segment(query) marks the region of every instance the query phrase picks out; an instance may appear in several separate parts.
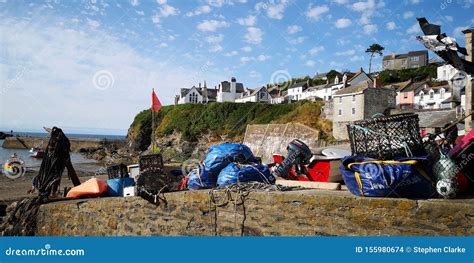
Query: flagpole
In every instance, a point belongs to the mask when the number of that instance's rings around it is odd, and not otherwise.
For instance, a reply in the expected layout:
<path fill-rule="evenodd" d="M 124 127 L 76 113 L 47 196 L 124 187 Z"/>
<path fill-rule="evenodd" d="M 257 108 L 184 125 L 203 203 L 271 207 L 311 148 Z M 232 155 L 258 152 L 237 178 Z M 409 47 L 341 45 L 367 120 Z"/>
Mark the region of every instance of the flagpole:
<path fill-rule="evenodd" d="M 153 104 L 151 108 L 152 114 L 152 147 L 151 152 L 154 153 L 155 140 L 154 131 L 155 133 L 154 125 L 155 127 L 154 122 L 155 120 L 154 115 Z M 154 87 L 152 90 L 154 94 Z"/>

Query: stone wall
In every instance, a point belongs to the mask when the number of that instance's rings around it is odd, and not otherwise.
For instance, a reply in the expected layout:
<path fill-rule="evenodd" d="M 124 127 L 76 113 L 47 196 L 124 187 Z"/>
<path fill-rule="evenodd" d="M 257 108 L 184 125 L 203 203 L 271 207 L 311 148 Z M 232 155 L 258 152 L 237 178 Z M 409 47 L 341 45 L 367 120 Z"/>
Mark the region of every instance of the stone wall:
<path fill-rule="evenodd" d="M 35 147 L 40 147 L 45 148 L 48 144 L 50 138 L 28 137 L 18 137 L 20 138 L 13 137 L 9 137 L 4 140 L 2 147 L 4 148 L 15 149 L 25 149 L 25 145 L 27 146 L 26 148 L 29 149 Z M 71 151 L 76 152 L 83 148 L 96 148 L 101 146 L 105 143 L 109 145 L 115 144 L 118 148 L 124 145 L 124 141 L 118 140 L 113 140 L 91 139 L 82 139 L 70 138 L 71 147 Z"/>
<path fill-rule="evenodd" d="M 271 236 L 305 236 L 318 235 L 329 236 L 338 235 L 361 236 L 372 235 L 378 236 L 393 235 L 418 235 L 469 236 L 474 235 L 474 199 L 458 200 L 415 200 L 388 198 L 366 198 L 356 197 L 345 191 L 304 190 L 287 192 L 253 192 L 241 199 L 233 193 L 230 201 L 224 192 L 213 192 L 211 196 L 207 190 L 166 193 L 161 198 L 160 204 L 156 206 L 139 197 L 121 198 L 106 198 L 57 202 L 41 206 L 38 216 L 36 234 L 44 236 L 56 235 L 65 236 L 140 235 L 177 236 L 183 235 L 198 236 L 222 235 Z"/>
<path fill-rule="evenodd" d="M 251 148 L 252 152 L 257 156 L 261 157 L 263 161 L 267 163 L 272 161 L 272 154 L 279 153 L 286 155 L 286 148 L 289 142 L 296 138 L 301 140 L 304 142 L 314 151 L 319 147 L 326 146 L 325 142 L 319 140 L 319 131 L 298 123 L 291 123 L 287 124 L 275 124 L 253 125 L 248 125 L 246 131 L 243 143 Z"/>

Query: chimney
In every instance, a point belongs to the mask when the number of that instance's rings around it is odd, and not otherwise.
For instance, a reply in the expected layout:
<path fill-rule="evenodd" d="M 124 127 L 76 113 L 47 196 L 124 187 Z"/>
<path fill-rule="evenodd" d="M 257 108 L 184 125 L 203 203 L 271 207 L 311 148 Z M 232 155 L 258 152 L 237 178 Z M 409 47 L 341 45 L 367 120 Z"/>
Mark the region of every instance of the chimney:
<path fill-rule="evenodd" d="M 207 85 L 205 79 L 204 82 L 204 88 L 207 88 Z"/>
<path fill-rule="evenodd" d="M 201 88 L 201 83 L 199 83 L 199 88 Z"/>
<path fill-rule="evenodd" d="M 376 88 L 380 88 L 381 86 L 381 82 L 379 78 L 380 77 L 376 77 L 374 78 L 373 87 Z"/>
<path fill-rule="evenodd" d="M 468 54 L 464 59 L 468 61 L 473 62 L 473 56 L 474 56 L 473 52 L 474 42 L 473 43 L 474 28 L 470 28 L 462 31 L 465 35 L 465 47 Z M 466 75 L 467 78 L 465 90 L 465 106 L 466 114 L 468 114 L 472 111 L 473 107 L 473 102 L 472 77 L 474 76 Z M 473 121 L 473 115 L 465 119 L 465 130 L 467 134 L 470 130 L 471 132 Z"/>
<path fill-rule="evenodd" d="M 393 51 L 391 55 L 392 59 L 395 59 L 396 55 L 395 51 L 394 53 Z"/>

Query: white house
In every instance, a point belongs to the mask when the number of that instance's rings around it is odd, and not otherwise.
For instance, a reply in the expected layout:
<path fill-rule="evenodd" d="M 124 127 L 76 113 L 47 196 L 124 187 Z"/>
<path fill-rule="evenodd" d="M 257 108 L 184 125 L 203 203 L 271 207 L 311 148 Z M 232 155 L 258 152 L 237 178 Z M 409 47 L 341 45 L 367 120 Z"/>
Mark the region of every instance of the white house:
<path fill-rule="evenodd" d="M 444 65 L 437 68 L 437 80 L 440 81 L 451 81 L 454 76 L 459 72 L 459 70 L 448 64 Z"/>
<path fill-rule="evenodd" d="M 440 86 L 436 87 L 430 87 L 424 84 L 423 88 L 415 92 L 414 97 L 414 104 L 418 106 L 418 109 L 438 109 L 443 108 L 442 105 L 443 102 L 448 99 L 452 96 L 451 88 L 447 85 Z"/>
<path fill-rule="evenodd" d="M 204 103 L 215 102 L 216 100 L 217 90 L 215 89 L 208 89 L 206 85 L 206 82 L 204 82 L 204 87 L 201 87 L 201 83 L 200 82 L 198 87 L 193 86 L 192 88 L 182 88 L 180 91 L 180 95 L 177 95 L 175 99 L 175 104 L 180 104 L 193 103 L 191 104 Z"/>
<path fill-rule="evenodd" d="M 227 81 L 224 81 L 219 84 L 217 90 L 217 96 L 216 101 L 219 102 L 235 102 L 236 99 L 241 98 L 243 93 L 245 92 L 244 87 L 242 83 L 237 83 L 235 78 L 233 77 L 232 76 L 231 82 Z"/>
<path fill-rule="evenodd" d="M 263 102 L 267 103 L 271 102 L 272 97 L 271 96 L 266 88 L 267 87 L 262 86 L 261 88 L 254 90 L 247 90 L 242 96 L 242 97 L 235 100 L 236 103 L 257 102 Z"/>
<path fill-rule="evenodd" d="M 303 82 L 295 83 L 288 88 L 288 94 L 287 94 L 289 102 L 290 101 L 297 101 L 302 99 L 303 97 L 303 92 L 307 90 L 309 86 L 307 81 Z"/>

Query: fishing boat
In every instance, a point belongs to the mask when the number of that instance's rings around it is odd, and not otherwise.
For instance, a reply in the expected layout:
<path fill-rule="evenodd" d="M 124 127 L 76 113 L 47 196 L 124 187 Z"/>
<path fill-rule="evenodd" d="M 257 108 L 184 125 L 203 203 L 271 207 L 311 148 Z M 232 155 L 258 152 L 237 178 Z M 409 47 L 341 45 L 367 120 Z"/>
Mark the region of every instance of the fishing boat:
<path fill-rule="evenodd" d="M 35 148 L 31 148 L 30 151 L 31 155 L 29 155 L 33 158 L 39 158 L 37 159 L 43 158 L 44 154 L 44 150 L 38 147 L 33 147 Z"/>

